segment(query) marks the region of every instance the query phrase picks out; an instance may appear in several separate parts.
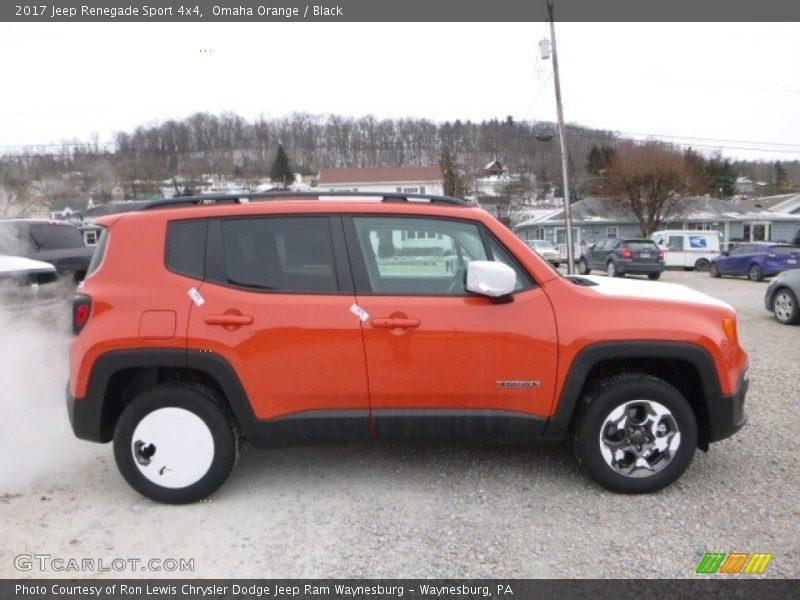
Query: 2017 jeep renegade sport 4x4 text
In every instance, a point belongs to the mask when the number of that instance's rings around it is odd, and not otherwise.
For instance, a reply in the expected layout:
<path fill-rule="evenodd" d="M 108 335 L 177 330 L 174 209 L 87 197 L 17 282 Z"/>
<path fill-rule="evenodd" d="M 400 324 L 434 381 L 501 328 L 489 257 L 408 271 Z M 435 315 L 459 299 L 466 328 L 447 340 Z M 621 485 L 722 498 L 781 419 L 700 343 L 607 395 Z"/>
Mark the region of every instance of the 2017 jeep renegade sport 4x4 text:
<path fill-rule="evenodd" d="M 733 434 L 744 424 L 748 358 L 738 341 L 735 311 L 728 305 L 679 285 L 560 275 L 514 234 L 485 212 L 448 197 L 384 195 L 377 198 L 306 198 L 260 195 L 264 198 L 185 198 L 158 202 L 142 211 L 108 217 L 88 275 L 74 301 L 68 410 L 74 433 L 82 439 L 112 443 L 119 470 L 132 487 L 149 498 L 170 503 L 192 502 L 213 493 L 231 473 L 241 439 L 259 447 L 289 441 L 411 437 L 461 438 L 515 442 L 554 442 L 570 435 L 579 461 L 599 484 L 619 492 L 652 492 L 675 481 L 689 465 L 695 450 Z"/>

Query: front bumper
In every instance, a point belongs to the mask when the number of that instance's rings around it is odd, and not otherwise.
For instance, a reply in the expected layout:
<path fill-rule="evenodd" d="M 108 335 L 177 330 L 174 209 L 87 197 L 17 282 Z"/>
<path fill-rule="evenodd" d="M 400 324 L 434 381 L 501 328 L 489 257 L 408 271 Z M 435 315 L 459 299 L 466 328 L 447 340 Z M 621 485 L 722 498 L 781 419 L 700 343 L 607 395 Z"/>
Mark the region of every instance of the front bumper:
<path fill-rule="evenodd" d="M 731 436 L 744 426 L 748 419 L 744 406 L 745 399 L 749 386 L 749 380 L 746 372 L 739 382 L 737 391 L 732 395 L 720 397 L 718 401 L 709 403 L 708 407 L 709 427 L 709 442 L 716 442 Z"/>

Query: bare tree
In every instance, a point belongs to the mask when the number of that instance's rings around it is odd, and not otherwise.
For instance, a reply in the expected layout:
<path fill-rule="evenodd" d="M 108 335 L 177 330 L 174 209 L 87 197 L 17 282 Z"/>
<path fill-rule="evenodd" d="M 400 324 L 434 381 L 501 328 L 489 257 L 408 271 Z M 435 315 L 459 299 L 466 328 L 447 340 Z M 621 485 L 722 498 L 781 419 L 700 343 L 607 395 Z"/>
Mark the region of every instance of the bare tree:
<path fill-rule="evenodd" d="M 656 142 L 638 143 L 630 142 L 618 146 L 613 159 L 604 176 L 602 186 L 604 194 L 632 212 L 639 223 L 642 236 L 647 237 L 659 228 L 665 217 L 678 217 L 685 209 L 684 197 L 703 192 L 705 181 L 703 175 L 685 154 L 673 146 Z"/>
<path fill-rule="evenodd" d="M 31 183 L 17 166 L 9 164 L 0 164 L 0 217 L 24 217 L 39 207 L 39 198 L 31 193 Z"/>

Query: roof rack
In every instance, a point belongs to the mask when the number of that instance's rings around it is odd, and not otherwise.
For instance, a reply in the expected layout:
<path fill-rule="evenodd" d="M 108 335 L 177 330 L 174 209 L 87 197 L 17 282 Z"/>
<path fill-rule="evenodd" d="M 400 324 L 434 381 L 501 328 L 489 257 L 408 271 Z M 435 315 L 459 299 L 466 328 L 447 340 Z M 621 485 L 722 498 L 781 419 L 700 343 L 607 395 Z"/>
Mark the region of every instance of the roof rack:
<path fill-rule="evenodd" d="M 382 202 L 408 202 L 425 200 L 432 204 L 434 203 L 465 207 L 471 206 L 466 202 L 453 197 L 438 195 L 373 192 L 300 191 L 269 191 L 240 194 L 213 194 L 179 197 L 153 201 L 141 207 L 141 210 L 192 205 L 198 205 L 228 203 L 247 203 L 251 200 L 308 199 L 327 197 L 334 197 L 351 198 L 355 197 L 380 198 Z"/>

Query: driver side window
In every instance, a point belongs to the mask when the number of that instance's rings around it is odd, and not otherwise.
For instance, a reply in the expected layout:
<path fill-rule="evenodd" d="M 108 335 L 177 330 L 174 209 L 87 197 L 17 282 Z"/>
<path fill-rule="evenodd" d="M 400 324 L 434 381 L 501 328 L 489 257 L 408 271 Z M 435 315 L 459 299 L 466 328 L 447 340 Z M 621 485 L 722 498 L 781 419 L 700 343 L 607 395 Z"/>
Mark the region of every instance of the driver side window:
<path fill-rule="evenodd" d="M 518 272 L 516 289 L 523 289 L 531 282 L 502 247 L 493 240 L 489 243 L 491 249 L 486 248 L 477 223 L 447 219 L 367 216 L 352 219 L 364 262 L 371 292 L 382 294 L 439 295 L 463 296 L 467 294 L 465 286 L 467 268 L 470 262 L 476 260 L 498 260 L 512 267 Z"/>

